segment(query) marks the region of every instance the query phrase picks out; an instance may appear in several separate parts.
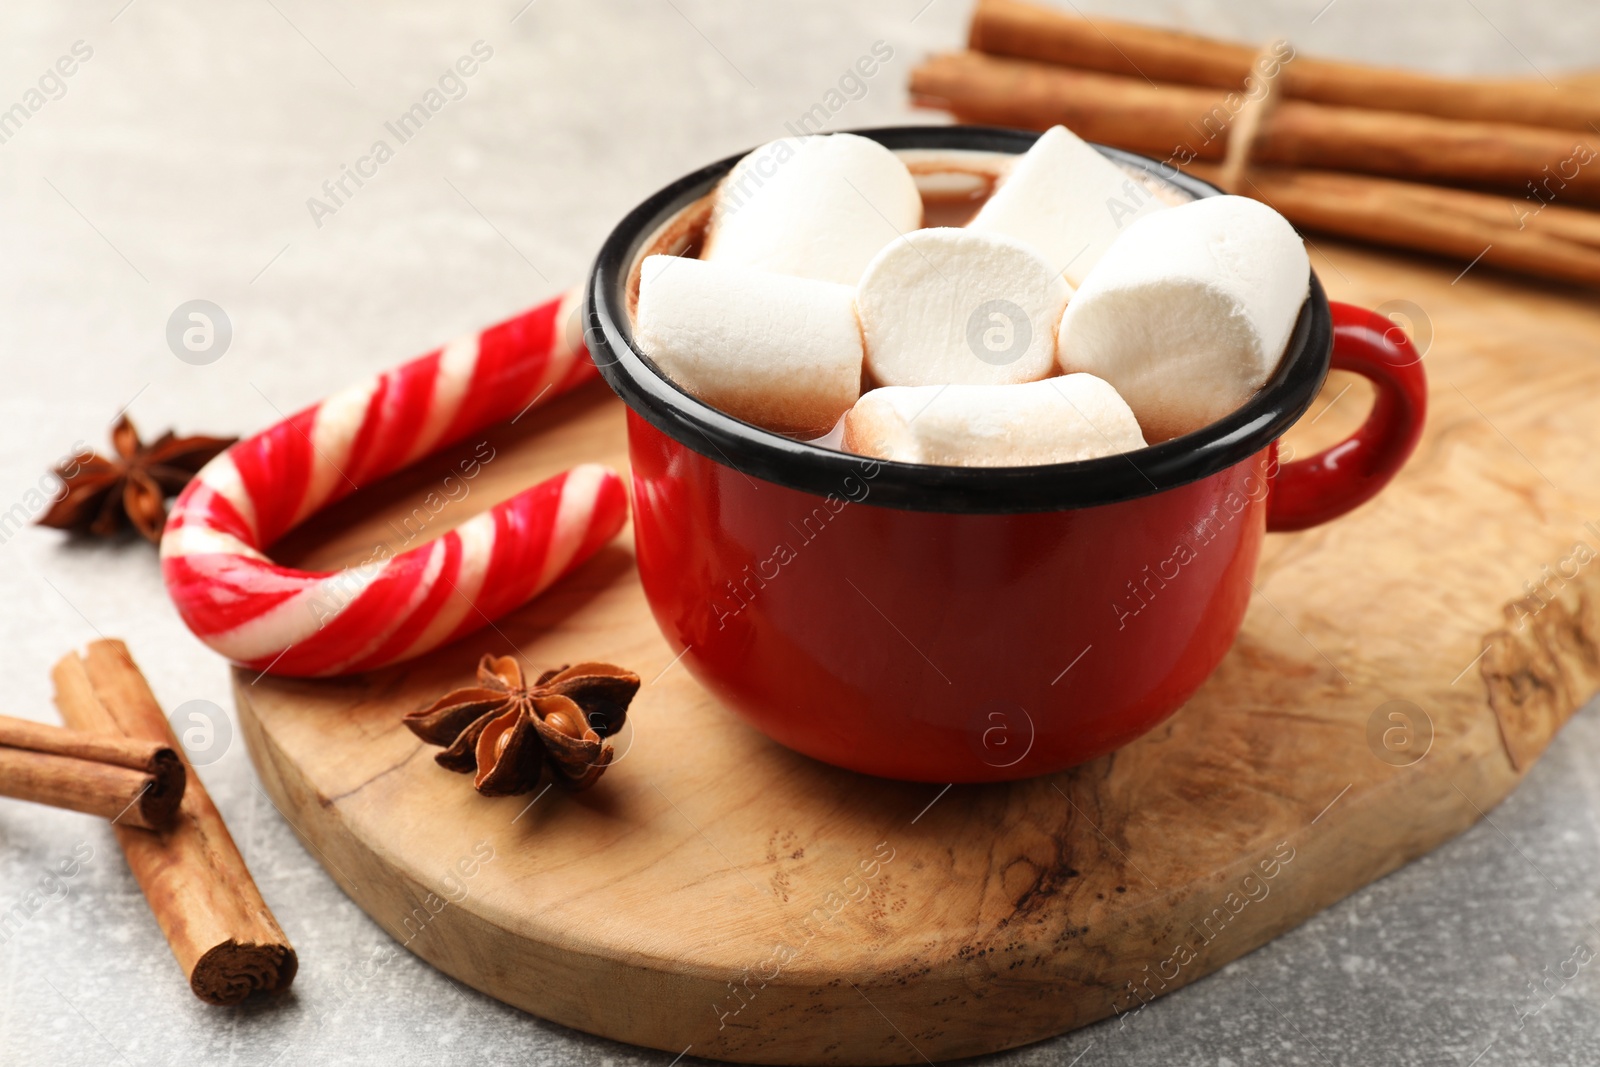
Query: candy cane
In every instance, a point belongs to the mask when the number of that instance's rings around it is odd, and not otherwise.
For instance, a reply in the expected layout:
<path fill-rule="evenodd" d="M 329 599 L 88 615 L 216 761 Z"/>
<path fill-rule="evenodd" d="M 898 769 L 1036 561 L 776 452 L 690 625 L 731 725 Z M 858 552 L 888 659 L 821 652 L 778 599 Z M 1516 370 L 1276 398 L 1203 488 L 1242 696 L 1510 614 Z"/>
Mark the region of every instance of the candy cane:
<path fill-rule="evenodd" d="M 368 670 L 412 657 L 464 635 L 528 600 L 584 561 L 619 531 L 627 512 L 622 482 L 610 469 L 587 463 L 536 485 L 425 544 L 396 555 L 380 552 L 362 564 L 334 572 L 306 572 L 274 564 L 261 550 L 319 509 L 427 454 L 594 378 L 597 374 L 574 328 L 575 291 L 482 332 L 459 339 L 357 387 L 335 394 L 222 453 L 200 471 L 175 502 L 161 542 L 162 573 L 169 593 L 187 625 L 212 649 L 249 668 L 294 676 L 323 676 Z"/>

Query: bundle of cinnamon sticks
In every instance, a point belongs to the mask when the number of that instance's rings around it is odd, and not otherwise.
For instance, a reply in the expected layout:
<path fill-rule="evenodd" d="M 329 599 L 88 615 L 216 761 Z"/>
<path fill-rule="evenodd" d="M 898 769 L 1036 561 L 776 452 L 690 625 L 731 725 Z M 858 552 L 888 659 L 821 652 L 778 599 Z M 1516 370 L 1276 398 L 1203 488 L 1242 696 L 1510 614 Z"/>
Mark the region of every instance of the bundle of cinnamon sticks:
<path fill-rule="evenodd" d="M 1600 286 L 1600 88 L 1580 84 L 1562 88 L 1540 82 L 1451 79 L 1303 57 L 1285 40 L 1259 49 L 1140 25 L 1085 18 L 1018 0 L 980 0 L 974 14 L 968 52 L 934 56 L 913 70 L 910 90 L 916 103 L 948 110 L 963 121 L 1043 129 L 1061 123 L 1085 138 L 1150 155 L 1273 206 L 1298 226 L 1561 280 Z M 1222 169 L 1232 142 L 1246 137 L 1244 166 Z"/>
<path fill-rule="evenodd" d="M 69 654 L 53 668 L 56 700 L 67 729 L 0 715 L 0 795 L 63 807 L 109 819 L 129 865 L 196 996 L 217 1006 L 237 1004 L 256 991 L 280 992 L 290 986 L 297 968 L 296 954 L 262 898 L 219 813 L 199 781 L 190 774 L 166 718 L 144 678 L 119 640 L 94 641 L 84 655 Z"/>

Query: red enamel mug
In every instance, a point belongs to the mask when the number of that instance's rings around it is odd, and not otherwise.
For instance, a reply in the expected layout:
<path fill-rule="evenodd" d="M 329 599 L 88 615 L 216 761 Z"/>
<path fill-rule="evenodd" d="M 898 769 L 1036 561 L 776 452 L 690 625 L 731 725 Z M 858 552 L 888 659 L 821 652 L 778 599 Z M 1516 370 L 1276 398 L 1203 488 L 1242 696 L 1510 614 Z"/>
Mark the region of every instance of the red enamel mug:
<path fill-rule="evenodd" d="M 1418 355 L 1401 331 L 1377 313 L 1328 301 L 1316 276 L 1276 374 L 1244 407 L 1199 431 L 1130 453 L 1056 465 L 1007 468 L 954 468 L 871 460 L 786 438 L 724 415 L 674 387 L 634 345 L 628 299 L 639 260 L 689 215 L 738 156 L 690 174 L 654 195 L 627 216 L 604 243 L 586 297 L 589 347 L 606 380 L 627 404 L 637 565 L 655 620 L 683 663 L 717 700 L 777 742 L 827 763 L 884 777 L 939 783 L 1008 780 L 1058 771 L 1117 749 L 1174 714 L 1218 665 L 1242 624 L 1264 533 L 1303 529 L 1339 516 L 1374 496 L 1400 468 L 1418 441 L 1426 409 L 1426 382 Z M 1315 456 L 1279 465 L 1277 438 L 1309 408 L 1331 366 L 1362 374 L 1374 384 L 1377 401 L 1354 435 Z M 893 149 L 1021 153 L 1037 135 L 983 127 L 915 127 L 856 131 Z M 1104 148 L 1102 152 L 1194 197 L 1218 195 L 1217 189 L 1144 158 Z"/>

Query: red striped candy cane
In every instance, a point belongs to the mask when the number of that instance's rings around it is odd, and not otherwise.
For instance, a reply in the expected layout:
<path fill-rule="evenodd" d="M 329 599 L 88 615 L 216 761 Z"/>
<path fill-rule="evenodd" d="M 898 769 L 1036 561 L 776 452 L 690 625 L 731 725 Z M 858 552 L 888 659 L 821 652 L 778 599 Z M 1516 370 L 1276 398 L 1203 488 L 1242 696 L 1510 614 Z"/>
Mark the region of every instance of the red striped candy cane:
<path fill-rule="evenodd" d="M 627 510 L 619 476 L 605 467 L 586 463 L 532 487 L 426 544 L 334 572 L 306 572 L 274 564 L 262 550 L 315 511 L 433 451 L 596 377 L 576 329 L 577 290 L 482 332 L 464 337 L 353 388 L 337 393 L 225 451 L 205 466 L 177 498 L 160 544 L 164 582 L 185 623 L 210 647 L 245 667 L 289 676 L 323 676 L 368 670 L 407 659 L 460 637 L 521 604 L 579 565 L 620 530 Z"/>

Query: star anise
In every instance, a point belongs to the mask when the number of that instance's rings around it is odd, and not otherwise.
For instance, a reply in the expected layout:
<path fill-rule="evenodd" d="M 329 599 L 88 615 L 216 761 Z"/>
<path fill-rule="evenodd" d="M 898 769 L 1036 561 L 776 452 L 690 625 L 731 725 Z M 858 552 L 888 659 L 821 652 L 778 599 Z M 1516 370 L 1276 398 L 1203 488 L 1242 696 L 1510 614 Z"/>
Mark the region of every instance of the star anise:
<path fill-rule="evenodd" d="M 406 714 L 404 722 L 423 742 L 446 747 L 434 758 L 443 768 L 462 773 L 475 772 L 474 787 L 485 796 L 513 796 L 534 790 L 547 766 L 553 781 L 571 792 L 589 788 L 599 779 L 613 758 L 613 749 L 602 740 L 622 728 L 628 705 L 641 684 L 638 675 L 611 664 L 587 662 L 543 672 L 532 686 L 525 685 L 522 669 L 514 657 L 485 655 L 478 665 L 478 685 L 454 690 L 426 708 Z"/>
<path fill-rule="evenodd" d="M 84 459 L 74 457 L 53 470 L 66 490 L 38 520 L 38 524 L 103 537 L 113 536 L 130 523 L 148 540 L 158 542 L 166 521 L 166 499 L 177 494 L 206 463 L 238 439 L 203 436 L 179 437 L 169 431 L 145 446 L 126 414 L 113 426 L 112 439 L 118 459 L 109 459 L 94 452 Z"/>

